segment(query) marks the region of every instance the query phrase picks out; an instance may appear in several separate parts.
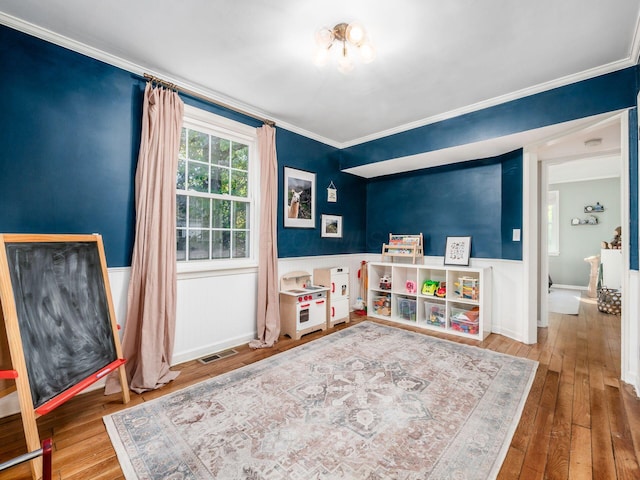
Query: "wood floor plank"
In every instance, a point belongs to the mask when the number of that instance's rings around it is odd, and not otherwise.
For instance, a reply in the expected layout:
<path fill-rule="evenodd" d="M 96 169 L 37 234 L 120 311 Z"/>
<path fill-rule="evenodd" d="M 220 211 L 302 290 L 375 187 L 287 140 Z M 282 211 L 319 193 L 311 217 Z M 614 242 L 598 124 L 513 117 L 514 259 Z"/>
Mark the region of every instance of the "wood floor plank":
<path fill-rule="evenodd" d="M 562 381 L 559 386 L 559 390 L 555 407 L 553 423 L 551 429 L 548 458 L 545 477 L 549 480 L 564 480 L 568 478 L 569 470 L 569 461 L 571 444 L 572 422 L 573 385 Z"/>
<path fill-rule="evenodd" d="M 591 430 L 582 426 L 573 424 L 572 428 L 569 467 L 569 478 L 578 480 L 581 479 L 593 479 L 592 466 Z"/>
<path fill-rule="evenodd" d="M 612 445 L 609 417 L 604 391 L 597 388 L 591 388 L 590 392 L 592 425 L 591 431 L 592 463 L 594 478 L 600 479 L 612 479 L 616 478 L 616 471 Z"/>

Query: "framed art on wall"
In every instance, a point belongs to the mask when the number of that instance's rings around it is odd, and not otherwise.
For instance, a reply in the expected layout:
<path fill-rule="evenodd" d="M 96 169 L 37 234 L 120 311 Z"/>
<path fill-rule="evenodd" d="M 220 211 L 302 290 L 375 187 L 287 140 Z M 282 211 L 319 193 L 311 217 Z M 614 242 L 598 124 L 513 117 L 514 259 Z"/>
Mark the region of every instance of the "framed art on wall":
<path fill-rule="evenodd" d="M 323 214 L 321 218 L 321 236 L 324 237 L 342 238 L 342 216 L 331 215 L 327 215 Z"/>
<path fill-rule="evenodd" d="M 315 173 L 298 170 L 288 167 L 284 167 L 284 226 L 298 228 L 315 228 Z"/>
<path fill-rule="evenodd" d="M 444 265 L 463 265 L 468 266 L 471 246 L 471 236 L 447 236 L 444 260 Z"/>

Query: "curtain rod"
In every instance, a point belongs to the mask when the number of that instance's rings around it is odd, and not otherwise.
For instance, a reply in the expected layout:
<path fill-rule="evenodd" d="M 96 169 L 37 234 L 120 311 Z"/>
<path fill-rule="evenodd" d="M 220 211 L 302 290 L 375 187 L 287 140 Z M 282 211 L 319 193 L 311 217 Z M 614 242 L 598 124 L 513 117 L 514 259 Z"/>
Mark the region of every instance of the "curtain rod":
<path fill-rule="evenodd" d="M 260 121 L 272 127 L 275 127 L 275 122 L 271 120 L 260 117 L 239 109 L 207 97 L 169 82 L 163 80 L 150 74 L 145 73 L 144 78 L 154 83 L 160 84 L 165 87 L 185 94 L 213 104 Z"/>

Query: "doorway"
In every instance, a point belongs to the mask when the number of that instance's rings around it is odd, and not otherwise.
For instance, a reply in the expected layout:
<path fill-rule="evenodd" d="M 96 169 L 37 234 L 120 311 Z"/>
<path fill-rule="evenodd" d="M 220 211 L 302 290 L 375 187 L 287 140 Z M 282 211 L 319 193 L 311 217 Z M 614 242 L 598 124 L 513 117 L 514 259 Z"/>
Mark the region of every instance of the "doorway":
<path fill-rule="evenodd" d="M 526 298 L 523 313 L 528 320 L 528 335 L 531 343 L 535 343 L 537 336 L 537 327 L 548 325 L 547 294 L 548 286 L 547 237 L 546 222 L 542 221 L 547 208 L 546 190 L 548 183 L 548 166 L 545 162 L 545 157 L 555 144 L 569 147 L 569 142 L 565 142 L 569 137 L 581 134 L 588 136 L 601 129 L 613 125 L 620 140 L 619 144 L 621 199 L 621 225 L 629 225 L 629 144 L 629 118 L 627 110 L 591 117 L 589 125 L 585 129 L 584 124 L 574 130 L 569 126 L 565 132 L 553 138 L 525 147 L 523 163 L 523 224 L 529 233 L 524 237 L 523 250 L 524 285 L 532 294 Z M 623 380 L 633 372 L 629 360 L 634 342 L 629 315 L 629 295 L 622 295 L 621 329 L 622 371 Z M 629 248 L 622 250 L 622 292 L 629 291 L 628 286 L 630 280 L 629 259 Z M 579 156 L 566 150 L 563 154 L 556 154 L 546 158 L 548 163 L 552 159 L 565 161 L 580 160 Z M 629 232 L 622 229 L 622 245 L 629 245 Z M 611 151 L 612 157 L 617 152 Z"/>
<path fill-rule="evenodd" d="M 606 247 L 612 246 L 614 231 L 622 225 L 622 212 L 623 204 L 621 178 L 622 165 L 621 156 L 621 127 L 618 115 L 554 139 L 538 147 L 538 160 L 540 164 L 540 197 L 541 201 L 540 230 L 540 266 L 541 276 L 545 270 L 551 288 L 541 289 L 539 326 L 547 326 L 548 312 L 576 314 L 581 297 L 595 302 L 600 262 L 605 263 L 608 276 L 616 270 L 618 276 L 614 283 L 610 277 L 610 288 L 620 289 L 622 285 L 622 250 L 605 252 Z"/>

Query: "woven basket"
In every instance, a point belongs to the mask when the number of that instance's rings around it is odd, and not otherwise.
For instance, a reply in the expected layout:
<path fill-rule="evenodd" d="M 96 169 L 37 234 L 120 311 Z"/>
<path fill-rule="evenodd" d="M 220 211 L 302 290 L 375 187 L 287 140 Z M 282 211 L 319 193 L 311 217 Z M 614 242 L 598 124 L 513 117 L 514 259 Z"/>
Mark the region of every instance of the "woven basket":
<path fill-rule="evenodd" d="M 598 310 L 605 313 L 617 315 L 621 314 L 621 292 L 616 289 L 610 289 L 603 286 L 598 292 Z"/>

